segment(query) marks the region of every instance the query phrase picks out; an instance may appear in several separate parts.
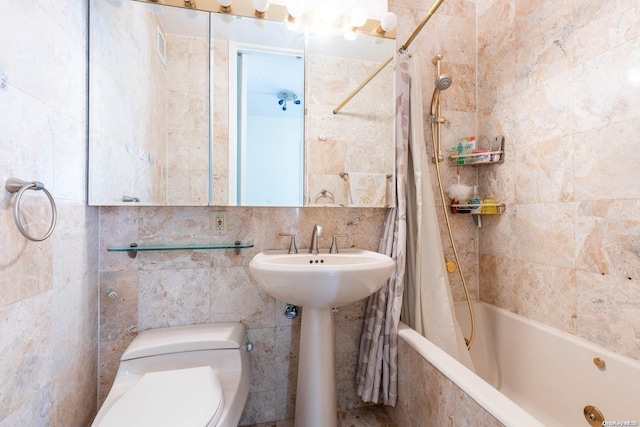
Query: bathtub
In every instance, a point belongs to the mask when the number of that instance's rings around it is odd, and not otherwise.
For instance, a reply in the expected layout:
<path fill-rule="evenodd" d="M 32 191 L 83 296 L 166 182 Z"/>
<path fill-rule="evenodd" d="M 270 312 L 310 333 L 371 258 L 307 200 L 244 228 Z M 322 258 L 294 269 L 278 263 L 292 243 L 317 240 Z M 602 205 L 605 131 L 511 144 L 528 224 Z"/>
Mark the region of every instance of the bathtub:
<path fill-rule="evenodd" d="M 456 386 L 485 411 L 458 407 L 465 399 L 454 398 L 456 407 L 447 409 L 449 421 L 456 417 L 456 412 L 463 413 L 462 417 L 486 411 L 489 422 L 461 418 L 453 425 L 501 425 L 517 427 L 541 426 L 552 427 L 587 427 L 591 425 L 615 425 L 640 426 L 640 361 L 624 357 L 584 340 L 486 303 L 476 302 L 474 306 L 477 326 L 475 339 L 471 353 L 477 375 L 467 369 L 436 346 L 404 324 L 399 325 L 399 338 Z M 457 319 L 468 337 L 469 323 L 466 303 L 456 304 Z M 606 422 L 587 423 L 583 409 L 588 406 L 596 407 L 602 414 Z M 415 386 L 409 393 L 413 399 L 429 398 L 417 396 Z M 409 388 L 399 383 L 399 402 L 402 398 L 402 391 Z M 407 425 L 420 425 L 417 421 L 406 421 Z M 412 375 L 399 375 L 399 381 Z M 403 357 L 399 356 L 399 370 L 402 370 L 401 362 Z M 439 400 L 444 393 L 440 389 Z"/>

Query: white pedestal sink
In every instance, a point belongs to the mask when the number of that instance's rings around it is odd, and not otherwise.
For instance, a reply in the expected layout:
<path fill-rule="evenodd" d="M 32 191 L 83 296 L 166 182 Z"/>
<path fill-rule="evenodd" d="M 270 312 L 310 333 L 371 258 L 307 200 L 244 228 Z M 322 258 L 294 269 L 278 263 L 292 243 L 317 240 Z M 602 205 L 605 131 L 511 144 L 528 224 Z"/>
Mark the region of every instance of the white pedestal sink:
<path fill-rule="evenodd" d="M 334 344 L 334 326 L 331 308 L 348 304 L 367 297 L 382 287 L 396 266 L 390 257 L 374 252 L 356 249 L 345 249 L 339 254 L 320 253 L 315 254 L 304 253 L 290 254 L 283 250 L 266 251 L 256 255 L 249 264 L 250 271 L 260 286 L 279 300 L 302 307 L 301 330 L 295 420 L 295 427 L 337 427 Z"/>

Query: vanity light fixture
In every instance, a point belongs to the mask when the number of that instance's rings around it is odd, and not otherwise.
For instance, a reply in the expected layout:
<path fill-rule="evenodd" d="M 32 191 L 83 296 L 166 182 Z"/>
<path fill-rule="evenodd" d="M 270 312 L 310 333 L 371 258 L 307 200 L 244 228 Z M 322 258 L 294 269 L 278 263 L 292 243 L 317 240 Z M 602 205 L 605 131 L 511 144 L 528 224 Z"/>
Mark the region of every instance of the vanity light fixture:
<path fill-rule="evenodd" d="M 255 10 L 254 14 L 256 18 L 263 19 L 266 17 L 266 12 L 269 7 L 270 3 L 270 0 L 253 0 L 253 5 Z"/>
<path fill-rule="evenodd" d="M 291 23 L 295 23 L 300 16 L 304 13 L 304 5 L 303 0 L 287 0 L 286 5 L 288 15 L 287 20 Z"/>
<path fill-rule="evenodd" d="M 229 13 L 231 12 L 231 8 L 232 0 L 217 0 L 220 7 L 220 12 L 223 13 Z"/>
<path fill-rule="evenodd" d="M 382 35 L 386 33 L 395 29 L 397 25 L 397 16 L 392 12 L 387 12 L 382 18 L 379 26 L 377 30 L 378 34 Z"/>

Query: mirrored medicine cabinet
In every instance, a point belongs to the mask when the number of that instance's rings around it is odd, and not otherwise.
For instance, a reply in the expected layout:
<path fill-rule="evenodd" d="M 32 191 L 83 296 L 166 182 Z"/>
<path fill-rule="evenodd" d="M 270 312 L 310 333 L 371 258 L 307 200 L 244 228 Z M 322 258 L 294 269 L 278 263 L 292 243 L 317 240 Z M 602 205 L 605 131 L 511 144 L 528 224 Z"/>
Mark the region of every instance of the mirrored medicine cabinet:
<path fill-rule="evenodd" d="M 338 31 L 313 31 L 286 23 L 129 0 L 90 0 L 89 39 L 89 205 L 101 206 L 141 205 L 146 206 L 335 206 L 385 207 L 394 205 L 395 88 L 393 63 L 385 68 L 337 114 L 332 114 L 337 105 L 395 52 L 395 40 L 361 34 L 349 41 Z"/>

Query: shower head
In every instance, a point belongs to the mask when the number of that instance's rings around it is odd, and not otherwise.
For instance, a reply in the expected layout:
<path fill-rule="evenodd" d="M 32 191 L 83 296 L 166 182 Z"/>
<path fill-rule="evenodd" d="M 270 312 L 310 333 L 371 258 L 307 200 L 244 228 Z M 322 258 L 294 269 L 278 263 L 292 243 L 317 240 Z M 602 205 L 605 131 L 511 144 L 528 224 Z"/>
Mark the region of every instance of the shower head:
<path fill-rule="evenodd" d="M 440 92 L 449 88 L 452 84 L 452 80 L 450 76 L 446 74 L 440 74 L 435 82 L 435 86 L 431 101 L 430 112 L 431 116 L 435 116 L 438 114 L 437 111 L 439 105 L 440 97 Z"/>
<path fill-rule="evenodd" d="M 439 75 L 436 81 L 436 88 L 441 91 L 448 89 L 451 85 L 452 84 L 452 80 L 450 76 L 446 74 L 442 74 L 440 75 Z"/>

